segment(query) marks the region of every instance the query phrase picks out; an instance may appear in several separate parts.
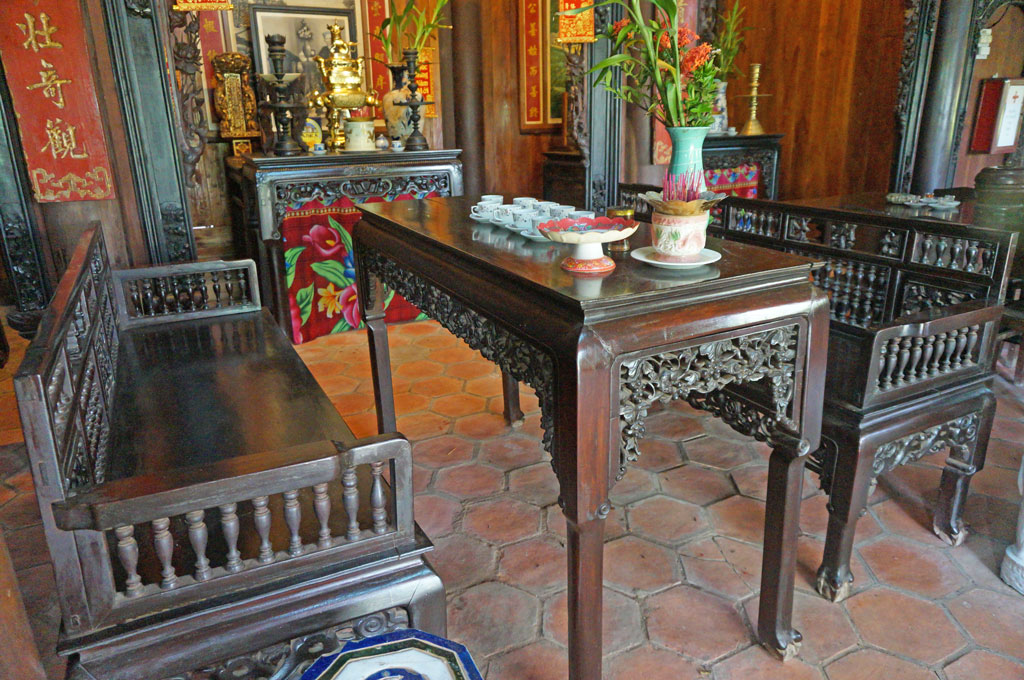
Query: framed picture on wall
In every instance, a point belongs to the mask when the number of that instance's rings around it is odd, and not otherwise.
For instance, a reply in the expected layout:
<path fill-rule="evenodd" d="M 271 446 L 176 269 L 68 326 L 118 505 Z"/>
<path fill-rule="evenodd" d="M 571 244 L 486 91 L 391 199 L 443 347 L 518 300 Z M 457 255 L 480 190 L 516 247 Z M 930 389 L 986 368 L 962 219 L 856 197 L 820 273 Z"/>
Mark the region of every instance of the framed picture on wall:
<path fill-rule="evenodd" d="M 561 129 L 563 100 L 566 82 L 566 59 L 564 50 L 556 41 L 558 30 L 558 0 L 519 0 L 518 34 L 520 127 L 523 132 L 553 132 Z"/>
<path fill-rule="evenodd" d="M 975 123 L 970 149 L 972 153 L 991 154 L 1010 153 L 1016 150 L 1024 107 L 1024 78 L 992 78 L 982 81 Z"/>
<path fill-rule="evenodd" d="M 252 58 L 257 73 L 272 73 L 272 68 L 267 51 L 265 36 L 279 34 L 284 36 L 286 53 L 284 68 L 285 73 L 303 73 L 306 77 L 307 88 L 314 88 L 319 83 L 320 75 L 314 56 L 329 57 L 330 34 L 327 27 L 337 22 L 342 27 L 348 41 L 359 43 L 359 56 L 363 56 L 361 34 L 354 9 L 305 7 L 294 7 L 278 5 L 250 5 L 250 26 L 252 38 Z"/>

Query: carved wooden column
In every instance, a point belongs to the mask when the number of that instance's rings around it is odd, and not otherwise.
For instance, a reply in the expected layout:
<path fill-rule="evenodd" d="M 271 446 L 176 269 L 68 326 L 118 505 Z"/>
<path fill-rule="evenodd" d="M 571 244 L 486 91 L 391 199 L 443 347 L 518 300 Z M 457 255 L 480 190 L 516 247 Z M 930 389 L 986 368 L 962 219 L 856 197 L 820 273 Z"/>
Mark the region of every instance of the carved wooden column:
<path fill-rule="evenodd" d="M 957 145 L 959 140 L 958 119 L 962 113 L 960 105 L 970 84 L 970 75 L 973 68 L 973 50 L 965 49 L 970 42 L 974 0 L 944 0 L 939 7 L 930 71 L 922 103 L 920 128 L 917 141 L 917 154 L 911 192 L 922 194 L 950 185 L 955 168 Z"/>
<path fill-rule="evenodd" d="M 484 145 L 482 111 L 483 101 L 481 21 L 481 3 L 477 0 L 455 0 L 451 3 L 453 68 L 452 72 L 453 96 L 457 103 L 454 109 L 454 129 L 456 147 L 462 149 L 462 159 L 464 170 L 464 186 L 466 194 L 475 195 L 483 193 L 484 177 Z"/>

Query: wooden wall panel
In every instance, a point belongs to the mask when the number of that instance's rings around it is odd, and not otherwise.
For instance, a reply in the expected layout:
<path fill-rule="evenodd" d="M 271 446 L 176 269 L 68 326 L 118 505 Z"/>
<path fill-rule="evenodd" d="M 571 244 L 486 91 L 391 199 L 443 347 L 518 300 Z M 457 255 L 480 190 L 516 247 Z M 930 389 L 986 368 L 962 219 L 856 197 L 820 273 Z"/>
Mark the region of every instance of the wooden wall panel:
<path fill-rule="evenodd" d="M 481 21 L 483 77 L 483 113 L 484 129 L 479 132 L 484 135 L 485 193 L 541 196 L 544 153 L 558 138 L 551 134 L 521 134 L 519 127 L 519 100 L 517 40 L 518 0 L 488 0 L 481 4 Z"/>
<path fill-rule="evenodd" d="M 749 63 L 762 62 L 761 91 L 773 95 L 761 101 L 759 116 L 767 132 L 784 134 L 780 174 L 780 196 L 788 199 L 887 189 L 895 132 L 895 105 L 902 44 L 903 3 L 886 0 L 824 0 L 812 3 L 801 0 L 776 0 L 762 3 L 746 2 L 746 23 L 753 28 L 746 33 L 747 46 L 736 62 L 743 73 L 749 75 Z M 749 100 L 739 97 L 750 92 L 747 77 L 736 78 L 729 85 L 730 123 L 739 128 L 749 119 Z"/>

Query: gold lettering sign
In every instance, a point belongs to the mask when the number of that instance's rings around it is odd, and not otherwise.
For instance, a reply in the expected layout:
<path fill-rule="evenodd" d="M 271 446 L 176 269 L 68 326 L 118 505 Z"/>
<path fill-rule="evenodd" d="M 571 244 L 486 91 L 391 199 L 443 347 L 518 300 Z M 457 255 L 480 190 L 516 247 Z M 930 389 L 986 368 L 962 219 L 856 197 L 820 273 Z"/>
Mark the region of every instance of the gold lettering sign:
<path fill-rule="evenodd" d="M 570 15 L 558 15 L 558 33 L 557 42 L 561 44 L 576 43 L 591 43 L 596 41 L 594 11 L 592 10 Z M 559 11 L 564 12 L 584 8 L 593 7 L 593 0 L 559 0 Z"/>
<path fill-rule="evenodd" d="M 40 62 L 43 69 L 39 72 L 40 78 L 40 82 L 27 86 L 26 89 L 31 90 L 41 89 L 44 96 L 60 109 L 65 109 L 65 104 L 62 86 L 73 83 L 71 79 L 64 79 L 60 78 L 53 64 L 52 64 L 40 58 Z"/>
<path fill-rule="evenodd" d="M 230 1 L 213 1 L 208 1 L 176 2 L 172 9 L 180 12 L 195 11 L 218 10 L 233 10 L 234 7 Z"/>

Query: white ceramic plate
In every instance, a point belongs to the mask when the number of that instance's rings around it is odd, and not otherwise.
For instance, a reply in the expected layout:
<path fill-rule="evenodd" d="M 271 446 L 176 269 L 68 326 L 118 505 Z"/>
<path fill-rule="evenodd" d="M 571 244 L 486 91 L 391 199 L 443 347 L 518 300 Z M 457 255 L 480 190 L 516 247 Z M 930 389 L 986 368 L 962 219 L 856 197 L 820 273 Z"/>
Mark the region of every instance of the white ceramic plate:
<path fill-rule="evenodd" d="M 660 268 L 671 269 L 688 269 L 702 266 L 716 262 L 721 259 L 722 255 L 718 252 L 707 248 L 703 249 L 698 255 L 698 259 L 693 262 L 682 263 L 662 261 L 654 258 L 655 250 L 652 246 L 636 249 L 631 251 L 631 256 L 637 260 Z"/>

